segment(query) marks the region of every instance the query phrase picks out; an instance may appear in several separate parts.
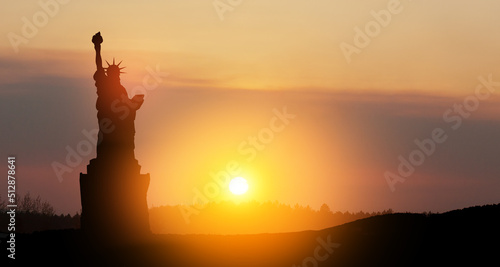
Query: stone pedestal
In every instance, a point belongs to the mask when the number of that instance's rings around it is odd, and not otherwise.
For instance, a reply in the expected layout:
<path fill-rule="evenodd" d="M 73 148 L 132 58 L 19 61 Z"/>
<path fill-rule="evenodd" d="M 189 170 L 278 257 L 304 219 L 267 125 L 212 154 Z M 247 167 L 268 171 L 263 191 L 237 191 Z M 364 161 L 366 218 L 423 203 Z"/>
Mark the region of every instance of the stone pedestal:
<path fill-rule="evenodd" d="M 80 173 L 80 188 L 82 209 L 81 222 L 81 228 L 85 235 L 93 238 L 100 237 L 104 240 L 109 240 L 121 242 L 126 241 L 134 241 L 149 236 L 150 232 L 149 221 L 149 216 L 147 202 L 147 191 L 149 186 L 150 178 L 149 174 L 140 174 L 140 165 L 138 165 L 137 160 L 131 160 L 127 162 L 113 161 L 106 161 L 98 159 L 93 159 L 87 167 L 87 174 Z"/>

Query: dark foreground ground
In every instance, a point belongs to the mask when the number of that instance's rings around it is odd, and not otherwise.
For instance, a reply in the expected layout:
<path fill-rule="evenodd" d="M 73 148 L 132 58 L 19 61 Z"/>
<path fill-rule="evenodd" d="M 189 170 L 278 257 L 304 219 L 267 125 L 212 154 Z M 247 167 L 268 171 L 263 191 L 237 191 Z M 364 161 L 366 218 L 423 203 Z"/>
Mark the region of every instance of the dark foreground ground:
<path fill-rule="evenodd" d="M 152 266 L 199 267 L 204 266 L 227 267 L 247 266 L 251 267 L 332 266 L 455 266 L 499 266 L 500 244 L 500 204 L 487 206 L 470 208 L 427 216 L 420 214 L 394 214 L 377 216 L 318 231 L 309 231 L 294 233 L 230 236 L 206 235 L 154 235 L 142 243 L 107 247 L 97 241 L 86 244 L 79 230 L 48 231 L 16 236 L 16 260 L 10 260 L 3 252 L 0 266 L 5 266 L 2 262 L 25 266 L 91 266 Z M 5 244 L 3 239 L 1 248 L 5 249 Z"/>

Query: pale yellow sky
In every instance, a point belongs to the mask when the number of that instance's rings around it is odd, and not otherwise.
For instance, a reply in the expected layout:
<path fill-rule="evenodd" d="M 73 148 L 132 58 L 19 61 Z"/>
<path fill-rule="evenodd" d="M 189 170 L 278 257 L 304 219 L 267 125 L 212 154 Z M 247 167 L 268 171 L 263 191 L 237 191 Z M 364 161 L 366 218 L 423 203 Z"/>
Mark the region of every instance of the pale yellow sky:
<path fill-rule="evenodd" d="M 7 35 L 11 32 L 23 36 L 23 17 L 30 19 L 35 15 L 42 23 L 34 37 L 28 38 L 28 44 L 19 44 L 19 53 L 11 55 L 21 58 L 31 49 L 39 48 L 52 50 L 89 51 L 89 36 L 100 30 L 105 38 L 103 54 L 109 59 L 113 56 L 123 59 L 131 69 L 144 67 L 144 62 L 135 61 L 139 56 L 147 60 L 146 64 L 166 66 L 173 75 L 189 80 L 209 80 L 221 87 L 263 89 L 319 88 L 325 90 L 363 89 L 401 91 L 445 91 L 450 93 L 463 94 L 477 75 L 499 71 L 497 45 L 500 41 L 498 30 L 500 4 L 492 1 L 410 1 L 406 0 L 348 1 L 331 1 L 321 0 L 310 2 L 295 0 L 283 2 L 258 0 L 242 2 L 223 14 L 221 20 L 212 1 L 149 1 L 145 4 L 139 1 L 74 1 L 65 0 L 67 4 L 57 4 L 57 8 L 50 6 L 53 17 L 49 16 L 45 24 L 40 14 L 44 9 L 36 0 L 11 3 L 1 11 L 2 21 L 0 32 L 3 36 L 0 45 L 13 52 Z M 353 45 L 357 27 L 366 33 L 365 26 L 377 21 L 371 12 L 383 12 L 394 4 L 398 10 L 371 40 L 368 46 L 360 49 L 360 54 L 352 54 L 349 65 L 340 47 L 341 42 Z"/>

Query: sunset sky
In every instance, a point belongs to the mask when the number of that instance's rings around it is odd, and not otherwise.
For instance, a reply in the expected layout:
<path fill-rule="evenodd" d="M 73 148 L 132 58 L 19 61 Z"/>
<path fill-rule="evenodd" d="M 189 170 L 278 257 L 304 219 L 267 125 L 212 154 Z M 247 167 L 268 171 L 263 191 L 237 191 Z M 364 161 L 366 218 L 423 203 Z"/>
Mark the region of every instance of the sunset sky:
<path fill-rule="evenodd" d="M 75 151 L 89 140 L 85 133 L 97 129 L 96 90 L 92 76 L 95 70 L 92 35 L 100 31 L 104 39 L 102 46 L 103 59 L 122 61 L 126 68 L 121 80 L 131 97 L 136 93 L 145 93 L 145 102 L 136 117 L 136 155 L 143 173 L 151 173 L 148 201 L 149 206 L 191 204 L 200 191 L 209 201 L 232 200 L 278 201 L 283 203 L 309 205 L 317 210 L 325 202 L 334 211 L 377 211 L 391 208 L 396 211 L 441 211 L 500 202 L 500 30 L 500 3 L 488 0 L 397 1 L 393 0 L 351 1 L 347 0 L 285 1 L 244 0 L 196 1 L 170 0 L 132 1 L 27 0 L 5 3 L 0 11 L 0 155 L 5 161 L 0 167 L 0 172 L 7 173 L 7 156 L 16 155 L 18 193 L 29 192 L 51 202 L 58 212 L 73 214 L 80 210 L 79 175 L 95 155 L 95 149 L 74 162 L 68 162 L 68 149 Z M 236 197 L 219 185 L 220 194 L 203 193 L 214 183 L 212 175 L 229 169 L 248 180 L 249 192 Z M 386 179 L 388 172 L 401 176 L 409 173 L 405 181 L 390 186 Z M 53 167 L 55 161 L 72 169 L 58 175 Z M 0 194 L 5 200 L 7 185 L 0 183 Z M 345 53 L 345 47 L 352 47 L 357 52 Z M 403 162 L 416 165 L 412 172 Z"/>

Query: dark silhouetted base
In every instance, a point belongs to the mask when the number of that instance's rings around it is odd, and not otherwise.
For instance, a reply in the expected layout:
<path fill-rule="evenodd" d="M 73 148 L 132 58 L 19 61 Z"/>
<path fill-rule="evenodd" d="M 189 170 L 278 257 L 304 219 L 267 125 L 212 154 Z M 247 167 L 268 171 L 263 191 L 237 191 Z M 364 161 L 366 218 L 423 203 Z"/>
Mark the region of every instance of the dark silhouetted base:
<path fill-rule="evenodd" d="M 81 228 L 84 235 L 89 238 L 95 240 L 99 240 L 99 244 L 131 242 L 135 242 L 150 235 L 149 216 L 147 204 L 147 191 L 149 186 L 150 178 L 149 174 L 140 174 L 140 167 L 135 160 L 120 166 L 111 166 L 105 162 L 95 159 L 90 162 L 87 169 L 88 174 L 80 174 L 80 188 L 82 209 L 81 222 Z"/>

